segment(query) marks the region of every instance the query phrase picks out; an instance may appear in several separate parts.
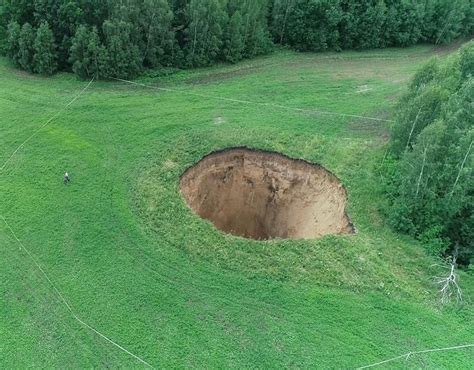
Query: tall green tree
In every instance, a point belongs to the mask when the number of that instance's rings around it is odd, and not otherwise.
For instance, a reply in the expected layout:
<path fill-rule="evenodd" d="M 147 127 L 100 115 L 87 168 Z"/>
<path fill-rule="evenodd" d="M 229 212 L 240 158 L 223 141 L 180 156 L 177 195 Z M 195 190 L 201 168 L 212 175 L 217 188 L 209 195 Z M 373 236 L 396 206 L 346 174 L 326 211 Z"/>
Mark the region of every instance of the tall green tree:
<path fill-rule="evenodd" d="M 237 10 L 231 16 L 225 30 L 224 41 L 224 50 L 223 48 L 224 59 L 229 62 L 234 63 L 242 59 L 245 46 L 244 38 L 243 19 L 239 10 Z"/>
<path fill-rule="evenodd" d="M 172 28 L 175 34 L 177 43 L 179 48 L 183 49 L 186 43 L 186 38 L 185 29 L 189 22 L 188 12 L 188 8 L 190 0 L 171 0 L 170 2 L 172 11 L 174 16 L 172 24 Z"/>
<path fill-rule="evenodd" d="M 18 62 L 21 67 L 22 68 L 27 71 L 32 72 L 34 71 L 34 65 L 35 43 L 36 33 L 32 26 L 28 23 L 25 23 L 22 27 L 19 37 L 18 44 L 18 51 L 19 55 Z"/>
<path fill-rule="evenodd" d="M 133 41 L 133 27 L 128 21 L 116 20 L 108 20 L 104 22 L 103 29 L 105 36 L 105 44 L 106 52 L 101 53 L 101 63 L 104 67 L 100 74 L 112 77 L 127 78 L 136 77 L 142 69 L 143 63 L 143 59 L 138 46 Z"/>
<path fill-rule="evenodd" d="M 288 24 L 286 32 L 286 41 L 298 50 L 307 51 L 307 50 L 316 51 L 331 49 L 337 49 L 339 42 L 339 33 L 337 27 L 342 17 L 342 12 L 338 1 L 330 0 L 314 0 L 302 1 L 300 0 L 294 5 L 293 10 L 288 16 Z"/>
<path fill-rule="evenodd" d="M 416 44 L 420 39 L 422 35 L 422 30 L 421 26 L 423 19 L 423 4 L 409 0 L 398 0 L 393 2 L 393 3 L 389 8 L 386 22 L 395 21 L 395 26 L 390 34 L 386 36 L 386 45 L 407 46 Z M 393 13 L 389 13 L 392 9 Z"/>
<path fill-rule="evenodd" d="M 79 26 L 84 23 L 84 13 L 79 0 L 63 0 L 58 9 L 57 14 L 57 20 L 53 29 L 56 39 L 61 41 L 58 44 L 58 64 L 61 69 L 67 69 L 70 67 L 69 58 L 69 54 L 74 36 Z"/>
<path fill-rule="evenodd" d="M 341 43 L 342 48 L 354 48 L 358 49 L 369 48 L 377 48 L 384 45 L 383 34 L 383 27 L 385 23 L 387 15 L 387 8 L 383 0 L 362 0 L 360 1 L 342 0 L 342 7 L 344 14 L 340 27 Z"/>
<path fill-rule="evenodd" d="M 72 69 L 75 74 L 82 78 L 88 78 L 93 76 L 100 77 L 101 63 L 102 63 L 101 59 L 105 51 L 103 46 L 101 45 L 96 27 L 92 27 L 90 30 L 85 26 L 80 26 L 76 32 L 70 51 L 70 61 L 72 65 Z"/>
<path fill-rule="evenodd" d="M 216 61 L 223 43 L 223 30 L 227 21 L 227 15 L 220 0 L 191 0 L 187 8 L 187 12 L 189 23 L 185 30 L 186 39 L 185 50 L 186 64 L 189 66 L 201 66 L 208 65 Z"/>
<path fill-rule="evenodd" d="M 245 48 L 244 52 L 244 56 L 248 58 L 268 52 L 271 48 L 272 44 L 271 44 L 267 21 L 268 1 L 266 0 L 241 0 L 241 12 L 243 19 L 243 28 Z"/>
<path fill-rule="evenodd" d="M 465 17 L 472 16 L 472 9 L 473 5 L 472 1 L 460 0 L 447 1 L 443 0 L 425 0 L 425 8 L 423 24 L 423 36 L 425 40 L 435 44 L 440 44 L 449 42 L 460 36 L 463 29 L 466 23 L 472 23 L 473 20 L 468 21 Z"/>
<path fill-rule="evenodd" d="M 100 32 L 103 22 L 109 17 L 111 12 L 111 8 L 110 1 L 86 0 L 79 0 L 81 5 L 80 6 L 82 10 L 83 14 L 83 19 L 82 23 L 91 27 L 95 26 Z"/>
<path fill-rule="evenodd" d="M 35 2 L 30 0 L 4 0 L 0 3 L 1 7 L 0 22 L 4 24 L 7 24 L 11 22 L 19 22 L 20 26 L 27 22 L 33 25 L 34 21 L 34 8 Z"/>
<path fill-rule="evenodd" d="M 119 21 L 124 22 L 127 24 L 128 39 L 142 51 L 144 49 L 141 22 L 141 8 L 143 4 L 143 0 L 120 0 L 118 1 L 112 1 L 111 4 L 110 15 L 107 20 L 112 23 L 115 22 L 119 23 Z"/>
<path fill-rule="evenodd" d="M 270 22 L 270 29 L 272 33 L 273 37 L 275 41 L 281 44 L 286 44 L 287 42 L 286 35 L 287 37 L 287 29 L 289 22 L 289 18 L 295 9 L 295 6 L 298 0 L 274 0 L 273 3 Z M 295 27 L 295 24 L 290 24 L 290 26 Z"/>
<path fill-rule="evenodd" d="M 36 37 L 34 43 L 34 55 L 33 59 L 34 63 L 34 71 L 40 74 L 49 75 L 53 74 L 57 69 L 57 56 L 56 47 L 53 34 L 47 22 L 42 22 L 37 30 Z"/>
<path fill-rule="evenodd" d="M 418 71 L 409 85 L 409 90 L 400 100 L 397 106 L 397 124 L 393 126 L 392 131 L 391 149 L 394 154 L 399 157 L 407 150 L 411 150 L 418 136 L 423 130 L 427 126 L 436 120 L 439 116 L 451 93 L 452 92 L 444 87 L 436 81 L 441 74 L 441 68 L 437 59 L 433 59 Z"/>
<path fill-rule="evenodd" d="M 144 48 L 143 52 L 144 62 L 146 67 L 155 68 L 161 65 L 166 65 L 171 63 L 173 56 L 175 40 L 172 28 L 173 14 L 167 0 L 144 0 L 141 8 L 140 23 L 144 40 Z"/>
<path fill-rule="evenodd" d="M 2 2 L 0 2 L 0 55 L 2 54 L 6 54 L 8 33 L 7 32 L 9 20 L 8 15 L 5 8 L 5 4 Z"/>
<path fill-rule="evenodd" d="M 17 21 L 11 21 L 8 25 L 7 31 L 6 50 L 7 55 L 17 66 L 21 65 L 19 63 L 20 54 L 19 53 L 19 44 L 21 29 L 21 27 Z"/>

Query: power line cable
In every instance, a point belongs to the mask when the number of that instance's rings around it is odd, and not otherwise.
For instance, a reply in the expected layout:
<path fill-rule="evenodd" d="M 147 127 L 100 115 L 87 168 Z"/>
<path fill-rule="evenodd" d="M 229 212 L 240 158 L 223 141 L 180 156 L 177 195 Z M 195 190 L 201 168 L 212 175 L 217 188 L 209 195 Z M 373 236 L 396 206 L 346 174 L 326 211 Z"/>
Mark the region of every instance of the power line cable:
<path fill-rule="evenodd" d="M 439 348 L 422 350 L 418 351 L 410 352 L 385 360 L 371 364 L 360 367 L 357 368 L 357 370 L 369 368 L 374 367 L 390 362 L 400 359 L 405 358 L 405 360 L 407 360 L 412 356 L 417 354 L 446 351 L 453 350 L 469 348 L 474 347 L 474 344 L 467 344 L 463 345 L 458 346 Z"/>
<path fill-rule="evenodd" d="M 23 146 L 35 136 L 41 130 L 49 124 L 56 118 L 72 104 L 87 90 L 94 80 L 95 78 L 94 76 L 89 82 L 79 93 L 74 96 L 74 98 L 52 116 L 42 125 L 36 130 L 25 140 L 16 148 L 7 160 L 3 164 L 0 168 L 2 172 L 8 163 Z"/>
<path fill-rule="evenodd" d="M 235 103 L 260 106 L 277 108 L 289 110 L 306 113 L 312 113 L 345 117 L 363 119 L 385 122 L 393 122 L 393 120 L 352 114 L 327 111 L 308 108 L 301 108 L 272 103 L 246 100 L 225 97 L 205 94 L 188 91 L 169 88 L 154 86 L 141 83 L 118 78 L 110 77 L 111 79 L 119 81 L 152 89 L 192 96 L 208 99 L 213 99 Z"/>
<path fill-rule="evenodd" d="M 143 359 L 125 348 L 102 333 L 101 332 L 85 322 L 76 315 L 71 306 L 60 291 L 52 281 L 46 272 L 36 260 L 32 253 L 28 250 L 17 236 L 9 224 L 3 216 L 4 215 L 0 215 L 5 224 L 15 239 L 19 244 L 23 250 L 27 253 L 30 258 L 51 286 L 54 292 L 59 298 L 60 300 L 70 313 L 74 319 L 87 328 L 92 331 L 96 334 L 110 343 L 148 367 L 153 368 L 153 366 Z"/>

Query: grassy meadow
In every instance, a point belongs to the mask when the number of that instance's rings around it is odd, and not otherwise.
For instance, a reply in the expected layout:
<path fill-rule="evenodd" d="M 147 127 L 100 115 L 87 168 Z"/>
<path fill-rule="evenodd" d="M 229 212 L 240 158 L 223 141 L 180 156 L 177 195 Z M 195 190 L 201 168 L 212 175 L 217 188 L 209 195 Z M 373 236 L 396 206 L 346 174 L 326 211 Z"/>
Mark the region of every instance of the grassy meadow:
<path fill-rule="evenodd" d="M 8 161 L 0 174 L 0 212 L 81 320 L 156 367 L 231 368 L 355 368 L 415 350 L 474 343 L 474 274 L 459 272 L 465 299 L 462 304 L 440 307 L 434 277 L 444 273 L 437 259 L 427 254 L 420 243 L 392 231 L 385 222 L 382 168 L 396 101 L 417 69 L 432 57 L 447 58 L 451 50 L 419 45 L 413 48 L 341 53 L 297 53 L 286 51 L 240 63 L 139 79 L 140 83 L 170 89 L 158 90 L 116 81 L 94 81 L 89 88 L 10 158 L 17 147 L 61 109 L 88 83 L 64 72 L 48 79 L 15 70 L 5 59 L 0 59 L 0 165 Z M 292 240 L 254 241 L 223 234 L 191 212 L 181 197 L 178 186 L 181 173 L 211 151 L 237 146 L 265 149 L 322 164 L 338 176 L 349 192 L 348 212 L 358 230 L 354 236 L 328 236 L 317 240 Z M 139 367 L 144 365 L 77 321 L 5 224 L 0 219 L 0 368 L 31 368 Z M 474 348 L 450 352 L 429 353 L 390 363 L 390 367 L 468 368 L 474 365 Z M 61 177 L 68 170 L 72 183 L 65 187 Z"/>

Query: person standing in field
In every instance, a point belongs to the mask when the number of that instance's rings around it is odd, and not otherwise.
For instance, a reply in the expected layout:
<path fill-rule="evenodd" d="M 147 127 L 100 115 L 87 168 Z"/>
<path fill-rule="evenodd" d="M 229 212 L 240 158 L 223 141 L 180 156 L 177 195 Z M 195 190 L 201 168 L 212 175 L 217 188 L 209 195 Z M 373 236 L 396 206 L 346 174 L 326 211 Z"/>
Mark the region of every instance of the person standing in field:
<path fill-rule="evenodd" d="M 65 172 L 64 177 L 64 183 L 66 186 L 68 182 L 69 183 L 70 182 L 70 178 L 68 172 Z"/>

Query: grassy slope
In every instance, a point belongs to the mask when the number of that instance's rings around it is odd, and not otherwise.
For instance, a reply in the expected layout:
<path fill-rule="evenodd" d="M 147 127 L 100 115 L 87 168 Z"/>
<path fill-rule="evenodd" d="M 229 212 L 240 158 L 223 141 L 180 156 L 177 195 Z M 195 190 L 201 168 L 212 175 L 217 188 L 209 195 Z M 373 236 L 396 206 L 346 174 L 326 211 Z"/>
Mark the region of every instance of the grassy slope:
<path fill-rule="evenodd" d="M 414 71 L 435 53 L 428 46 L 407 49 L 329 54 L 296 54 L 284 52 L 236 65 L 186 72 L 148 82 L 179 90 L 175 92 L 161 92 L 124 84 L 99 82 L 20 150 L 0 175 L 0 211 L 82 319 L 156 366 L 268 367 L 293 366 L 354 367 L 417 349 L 473 342 L 474 311 L 470 302 L 459 308 L 438 308 L 431 277 L 440 272 L 418 243 L 389 231 L 378 209 L 384 206 L 379 168 L 384 156 L 388 123 L 311 113 L 190 96 L 186 92 L 368 116 L 391 117 L 395 100 Z M 181 171 L 212 150 L 239 145 L 275 150 L 321 163 L 334 172 L 349 189 L 349 212 L 358 229 L 358 235 L 317 240 L 257 242 L 223 235 L 190 212 L 179 195 L 177 184 Z M 140 364 L 86 329 L 74 320 L 4 225 L 0 223 L 0 366 L 134 366 Z M 0 60 L 1 164 L 17 146 L 74 96 L 85 85 L 66 73 L 47 79 L 26 75 L 12 69 L 5 60 Z M 465 367 L 474 362 L 474 350 L 412 357 L 411 366 Z M 474 295 L 474 277 L 461 275 L 467 297 Z M 64 170 L 70 171 L 74 183 L 66 188 L 61 182 Z"/>

